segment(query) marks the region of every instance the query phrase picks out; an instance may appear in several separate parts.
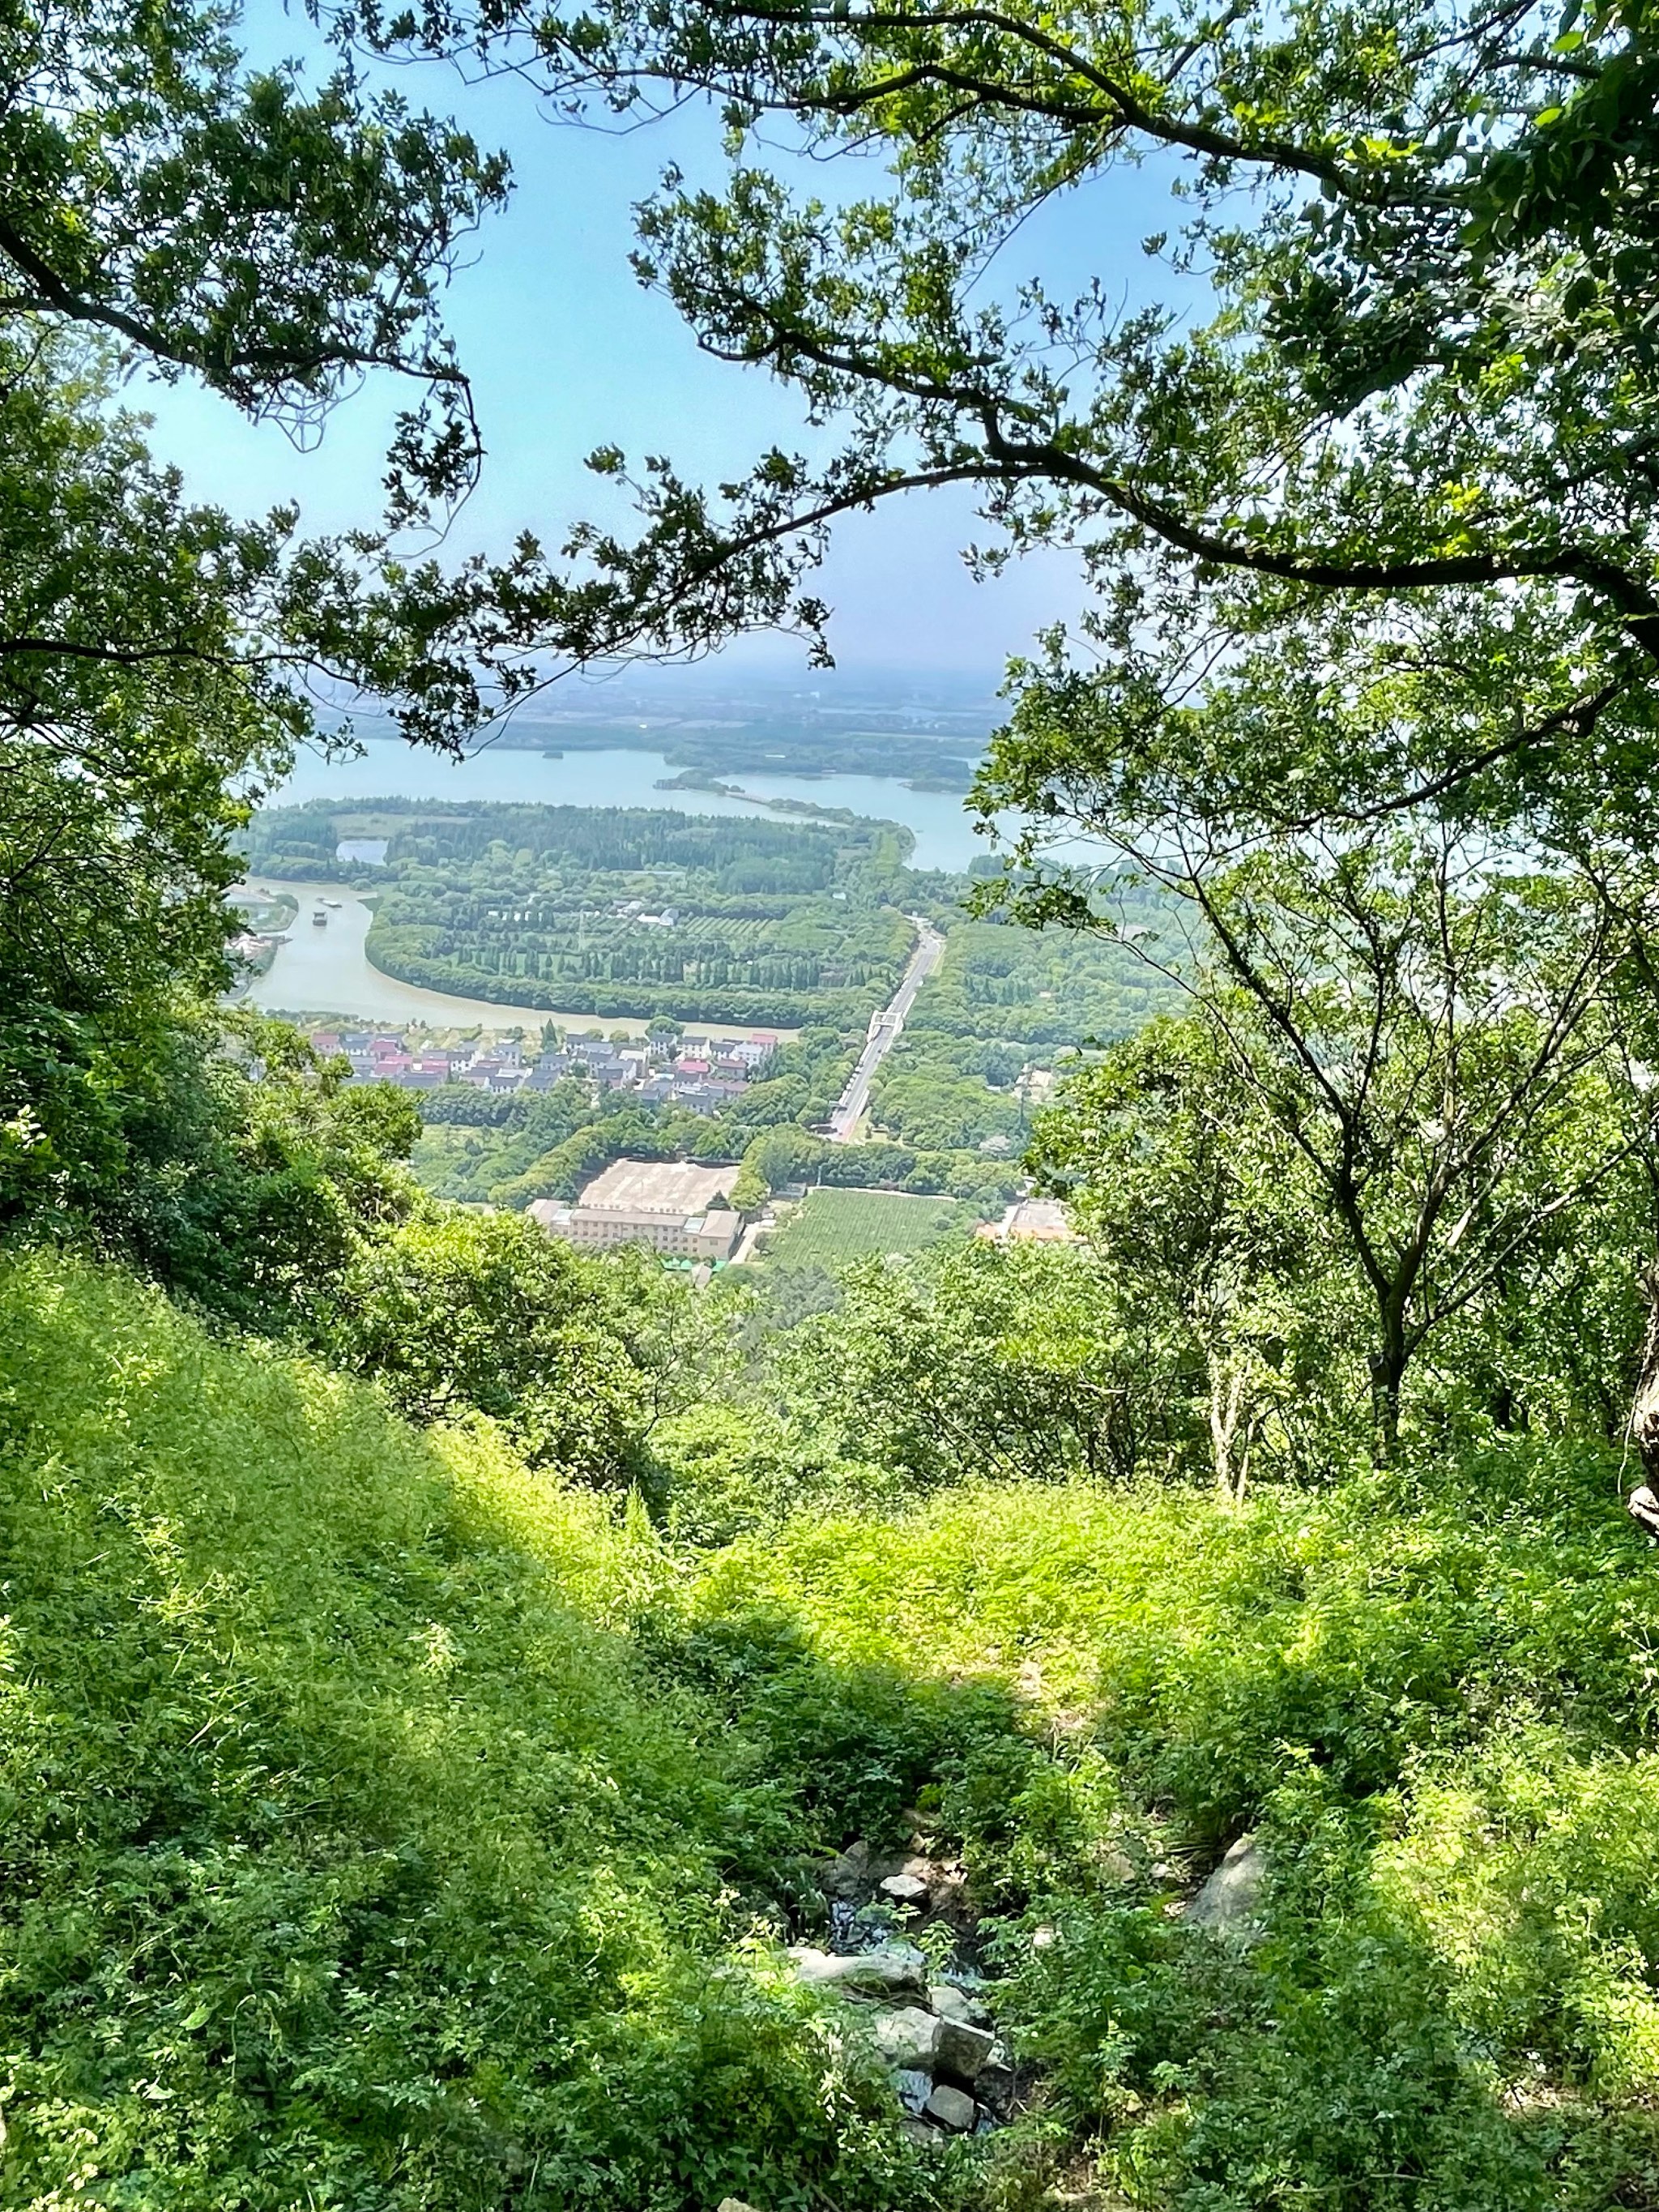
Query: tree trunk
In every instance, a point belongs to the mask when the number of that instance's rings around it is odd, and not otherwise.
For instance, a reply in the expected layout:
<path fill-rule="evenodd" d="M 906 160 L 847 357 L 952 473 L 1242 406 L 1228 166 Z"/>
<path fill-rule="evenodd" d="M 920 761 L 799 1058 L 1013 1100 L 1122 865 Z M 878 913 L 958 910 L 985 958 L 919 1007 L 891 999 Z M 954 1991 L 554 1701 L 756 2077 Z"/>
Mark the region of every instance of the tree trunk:
<path fill-rule="evenodd" d="M 1644 1473 L 1651 1482 L 1659 1477 L 1659 1267 L 1650 1267 L 1644 1275 L 1644 1285 L 1649 1304 L 1649 1316 L 1630 1421 L 1631 1432 L 1641 1456 Z"/>
<path fill-rule="evenodd" d="M 1630 1420 L 1630 1432 L 1641 1456 L 1645 1480 L 1627 1499 L 1628 1511 L 1653 1535 L 1659 1538 L 1659 1267 L 1650 1267 L 1644 1279 L 1649 1304 L 1649 1316 Z"/>
<path fill-rule="evenodd" d="M 1245 1376 L 1241 1368 L 1230 1365 L 1212 1353 L 1208 1356 L 1209 1382 L 1208 1419 L 1218 1490 L 1230 1504 L 1242 1504 L 1247 1487 L 1249 1455 L 1249 1424 L 1246 1422 L 1242 1449 L 1236 1459 L 1245 1393 Z"/>
<path fill-rule="evenodd" d="M 1374 1449 L 1378 1462 L 1384 1465 L 1393 1464 L 1399 1452 L 1401 1389 L 1407 1356 L 1403 1344 L 1389 1340 L 1381 1352 L 1372 1354 L 1369 1362 L 1371 1386 Z"/>

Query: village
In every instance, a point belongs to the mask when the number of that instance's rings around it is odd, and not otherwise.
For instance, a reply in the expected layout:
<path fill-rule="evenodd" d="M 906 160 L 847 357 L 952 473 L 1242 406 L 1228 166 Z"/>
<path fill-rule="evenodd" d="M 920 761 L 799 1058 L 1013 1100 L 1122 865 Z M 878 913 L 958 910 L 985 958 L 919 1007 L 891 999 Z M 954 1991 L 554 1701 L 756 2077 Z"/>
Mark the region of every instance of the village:
<path fill-rule="evenodd" d="M 766 1070 L 780 1047 L 778 1035 L 759 1030 L 744 1038 L 714 1038 L 669 1030 L 644 1038 L 591 1031 L 558 1036 L 549 1024 L 536 1045 L 526 1043 L 522 1034 L 476 1035 L 451 1044 L 428 1028 L 311 1031 L 310 1043 L 322 1060 L 344 1058 L 358 1079 L 387 1082 L 401 1088 L 426 1092 L 453 1082 L 495 1095 L 546 1091 L 568 1077 L 578 1077 L 601 1091 L 628 1091 L 641 1104 L 670 1104 L 696 1114 L 712 1114 Z"/>

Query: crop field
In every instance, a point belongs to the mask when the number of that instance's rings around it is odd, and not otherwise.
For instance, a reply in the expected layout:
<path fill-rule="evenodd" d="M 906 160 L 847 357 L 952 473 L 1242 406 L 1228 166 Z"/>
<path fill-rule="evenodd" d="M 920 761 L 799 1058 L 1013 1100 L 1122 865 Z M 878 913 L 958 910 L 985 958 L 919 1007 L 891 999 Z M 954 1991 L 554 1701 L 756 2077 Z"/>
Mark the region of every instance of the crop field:
<path fill-rule="evenodd" d="M 961 1217 L 957 1202 L 948 1198 L 915 1196 L 877 1190 L 814 1188 L 762 1244 L 762 1258 L 790 1267 L 832 1267 L 871 1255 L 919 1250 L 939 1238 Z"/>

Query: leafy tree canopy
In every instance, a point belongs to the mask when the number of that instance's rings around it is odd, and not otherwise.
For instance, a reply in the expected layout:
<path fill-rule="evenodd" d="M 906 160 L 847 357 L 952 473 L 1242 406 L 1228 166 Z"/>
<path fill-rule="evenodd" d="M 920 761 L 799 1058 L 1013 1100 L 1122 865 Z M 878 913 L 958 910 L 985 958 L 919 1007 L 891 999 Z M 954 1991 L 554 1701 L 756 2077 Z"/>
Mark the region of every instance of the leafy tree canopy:
<path fill-rule="evenodd" d="M 1291 818 L 1426 799 L 1575 820 L 1611 796 L 1639 812 L 1651 799 L 1651 676 L 1659 654 L 1659 413 L 1656 410 L 1659 18 L 1640 0 L 1591 9 L 1401 0 L 1310 0 L 1286 9 L 1097 0 L 962 6 L 957 0 L 719 0 L 698 6 L 355 0 L 329 15 L 341 34 L 381 51 L 416 47 L 529 75 L 562 111 L 641 113 L 701 92 L 723 106 L 734 156 L 723 192 L 693 191 L 673 175 L 643 215 L 639 273 L 675 301 L 710 352 L 769 368 L 847 434 L 828 465 L 772 452 L 725 507 L 652 477 L 636 583 L 672 589 L 690 636 L 730 618 L 775 618 L 836 514 L 916 485 L 972 484 L 1003 535 L 987 561 L 1038 543 L 1075 546 L 1097 586 L 1085 672 L 1060 641 L 1025 674 L 1025 722 L 1078 733 L 1085 769 L 1132 760 L 1206 790 L 1253 763 L 1252 803 Z M 1172 258 L 1208 276 L 1214 312 L 1191 327 L 1162 307 L 1127 314 L 1099 283 L 1067 295 L 1019 262 L 1021 223 L 1055 193 L 1116 185 L 1143 161 L 1175 173 L 1183 217 Z M 769 149 L 788 128 L 814 155 L 854 149 L 886 157 L 885 186 L 819 200 L 797 195 Z M 1283 659 L 1304 711 L 1285 724 L 1252 708 L 1256 653 Z M 987 803 L 1020 797 L 1018 751 L 1000 760 Z"/>

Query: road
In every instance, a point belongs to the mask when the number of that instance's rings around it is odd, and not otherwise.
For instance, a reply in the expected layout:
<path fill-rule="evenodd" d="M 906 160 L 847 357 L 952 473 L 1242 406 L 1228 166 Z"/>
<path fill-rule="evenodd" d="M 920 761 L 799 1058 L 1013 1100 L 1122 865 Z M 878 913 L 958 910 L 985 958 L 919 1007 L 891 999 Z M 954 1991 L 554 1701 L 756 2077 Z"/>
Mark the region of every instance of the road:
<path fill-rule="evenodd" d="M 921 986 L 938 966 L 944 947 L 944 936 L 921 915 L 908 916 L 918 931 L 917 945 L 895 996 L 885 1009 L 872 1019 L 866 1045 L 830 1121 L 829 1140 L 838 1143 L 851 1142 L 866 1109 L 872 1077 L 898 1037 Z"/>

